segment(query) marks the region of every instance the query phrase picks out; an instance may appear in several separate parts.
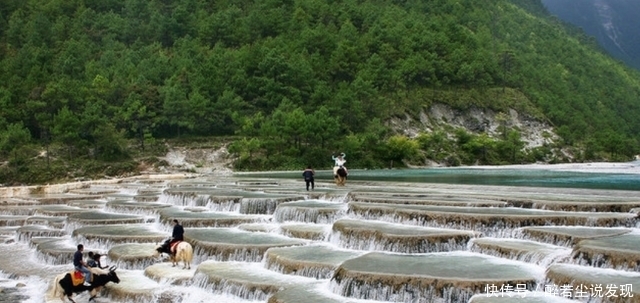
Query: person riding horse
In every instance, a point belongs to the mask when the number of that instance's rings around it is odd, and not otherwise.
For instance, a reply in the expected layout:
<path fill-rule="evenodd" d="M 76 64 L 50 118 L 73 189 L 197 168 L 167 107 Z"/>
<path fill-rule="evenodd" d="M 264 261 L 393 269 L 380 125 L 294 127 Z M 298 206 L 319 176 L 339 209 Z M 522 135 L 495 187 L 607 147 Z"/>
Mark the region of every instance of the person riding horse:
<path fill-rule="evenodd" d="M 347 162 L 346 161 L 344 158 L 346 157 L 346 154 L 344 153 L 342 153 L 336 157 L 333 154 L 331 159 L 335 161 L 335 167 L 345 166 L 343 165 Z"/>
<path fill-rule="evenodd" d="M 91 272 L 88 268 L 88 264 L 83 260 L 83 252 L 84 248 L 83 244 L 78 244 L 77 247 L 77 251 L 74 253 L 73 258 L 73 264 L 76 270 L 83 273 L 84 277 L 84 284 L 82 284 L 86 287 L 90 287 L 91 285 Z"/>
<path fill-rule="evenodd" d="M 94 268 L 96 267 L 102 269 L 104 269 L 108 267 L 109 266 L 102 266 L 101 261 L 101 259 L 102 255 L 98 253 L 93 253 L 91 250 L 88 254 L 89 258 L 87 262 L 88 267 Z"/>
<path fill-rule="evenodd" d="M 178 220 L 174 219 L 172 222 L 173 226 L 174 225 L 172 233 L 172 237 L 169 239 L 167 239 L 163 245 L 166 249 L 166 251 L 170 251 L 172 255 L 176 254 L 171 249 L 174 243 L 182 241 L 184 241 L 184 230 L 183 226 L 179 224 Z"/>
<path fill-rule="evenodd" d="M 346 162 L 345 156 L 346 157 L 345 153 L 341 153 L 337 158 L 333 154 L 331 159 L 335 162 L 333 170 L 334 178 L 336 181 L 336 185 L 341 186 L 343 186 L 345 181 L 348 174 L 348 170 L 347 169 L 344 165 Z"/>

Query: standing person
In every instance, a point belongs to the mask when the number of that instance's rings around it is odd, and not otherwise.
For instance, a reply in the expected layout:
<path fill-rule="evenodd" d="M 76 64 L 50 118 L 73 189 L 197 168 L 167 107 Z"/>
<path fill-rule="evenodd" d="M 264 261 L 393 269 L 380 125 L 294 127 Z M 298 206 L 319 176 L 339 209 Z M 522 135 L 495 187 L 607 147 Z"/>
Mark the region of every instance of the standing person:
<path fill-rule="evenodd" d="M 90 280 L 91 278 L 91 273 L 86 262 L 83 259 L 83 253 L 84 248 L 82 244 L 78 244 L 77 246 L 77 250 L 74 254 L 73 258 L 73 262 L 75 269 L 83 273 L 84 275 L 85 281 L 83 285 L 87 287 L 91 286 Z"/>
<path fill-rule="evenodd" d="M 169 243 L 169 250 L 171 250 L 171 246 L 175 243 L 181 241 L 183 241 L 184 229 L 182 225 L 180 225 L 177 219 L 174 219 L 173 222 L 174 227 L 173 228 L 172 237 L 170 242 Z"/>
<path fill-rule="evenodd" d="M 315 173 L 311 166 L 307 166 L 307 168 L 303 171 L 302 176 L 303 176 L 306 183 L 306 190 L 309 191 L 309 186 L 311 185 L 312 192 L 314 189 L 314 175 Z"/>

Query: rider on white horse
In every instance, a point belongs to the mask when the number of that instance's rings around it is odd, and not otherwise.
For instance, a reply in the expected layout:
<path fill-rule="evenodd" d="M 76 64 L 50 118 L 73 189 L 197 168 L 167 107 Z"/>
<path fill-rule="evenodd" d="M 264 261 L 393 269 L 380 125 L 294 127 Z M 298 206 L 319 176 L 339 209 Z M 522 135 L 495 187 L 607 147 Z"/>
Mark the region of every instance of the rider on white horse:
<path fill-rule="evenodd" d="M 344 158 L 346 157 L 346 155 L 345 153 L 341 153 L 338 157 L 334 157 L 336 156 L 332 155 L 332 160 L 336 161 L 335 162 L 335 167 L 343 166 L 346 161 Z"/>
<path fill-rule="evenodd" d="M 174 243 L 184 241 L 184 229 L 182 225 L 180 225 L 177 219 L 172 220 L 173 227 L 172 236 L 168 244 L 169 251 L 171 251 L 171 254 L 174 255 L 176 251 L 172 251 L 171 248 Z"/>
<path fill-rule="evenodd" d="M 334 157 L 336 156 L 332 155 L 332 160 L 334 160 L 335 164 L 333 170 L 334 176 L 337 176 L 337 172 L 340 167 L 343 167 L 346 173 L 347 169 L 344 165 L 346 162 L 346 158 L 345 160 L 346 155 L 345 153 L 341 153 L 338 157 Z"/>

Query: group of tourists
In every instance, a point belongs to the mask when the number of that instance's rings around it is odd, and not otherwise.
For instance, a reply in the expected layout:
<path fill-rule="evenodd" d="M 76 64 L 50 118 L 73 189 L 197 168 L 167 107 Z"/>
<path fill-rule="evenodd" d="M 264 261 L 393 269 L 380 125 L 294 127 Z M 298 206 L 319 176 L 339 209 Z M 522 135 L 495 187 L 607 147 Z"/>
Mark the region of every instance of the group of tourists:
<path fill-rule="evenodd" d="M 88 254 L 88 259 L 86 262 L 83 258 L 83 254 L 84 248 L 83 244 L 77 244 L 77 250 L 74 254 L 73 259 L 73 263 L 76 270 L 83 273 L 84 277 L 84 286 L 91 286 L 91 271 L 88 269 L 96 267 L 102 269 L 106 268 L 106 266 L 103 267 L 101 264 L 101 259 L 102 255 L 98 253 L 90 252 Z"/>
<path fill-rule="evenodd" d="M 332 155 L 332 159 L 334 162 L 333 173 L 335 182 L 337 186 L 345 186 L 346 178 L 348 174 L 347 168 L 345 167 L 346 159 L 345 160 L 346 154 L 342 153 L 337 156 Z M 315 172 L 311 166 L 307 166 L 307 168 L 303 171 L 302 175 L 304 178 L 306 185 L 306 189 L 308 192 L 311 187 L 312 192 L 315 187 L 314 180 Z"/>
<path fill-rule="evenodd" d="M 91 272 L 89 268 L 97 268 L 104 269 L 108 266 L 102 266 L 101 261 L 102 255 L 98 253 L 95 253 L 92 251 L 89 252 L 87 262 L 83 258 L 83 254 L 84 248 L 83 244 L 77 244 L 77 250 L 74 254 L 73 259 L 73 264 L 76 270 L 84 274 L 84 281 L 83 285 L 88 287 L 91 286 Z M 172 237 L 167 240 L 165 243 L 169 249 L 176 242 L 184 241 L 184 230 L 183 226 L 179 224 L 178 220 L 174 219 L 172 222 L 173 226 Z"/>

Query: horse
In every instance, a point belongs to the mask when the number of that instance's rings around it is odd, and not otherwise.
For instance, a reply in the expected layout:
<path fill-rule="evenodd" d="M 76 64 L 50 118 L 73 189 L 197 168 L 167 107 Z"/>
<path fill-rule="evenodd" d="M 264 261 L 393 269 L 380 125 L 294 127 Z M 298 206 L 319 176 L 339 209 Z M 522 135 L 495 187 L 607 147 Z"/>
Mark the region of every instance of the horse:
<path fill-rule="evenodd" d="M 179 261 L 183 261 L 183 269 L 190 269 L 191 264 L 193 257 L 193 248 L 189 243 L 184 241 L 180 241 L 173 245 L 175 248 L 175 254 L 172 253 L 169 245 L 169 241 L 167 241 L 162 245 L 158 246 L 156 249 L 156 254 L 153 255 L 157 258 L 160 254 L 165 253 L 169 255 L 171 259 L 173 267 L 177 266 Z"/>
<path fill-rule="evenodd" d="M 334 176 L 336 183 L 337 186 L 344 186 L 346 181 L 346 179 L 348 174 L 346 169 L 344 166 L 340 166 L 338 167 L 334 167 Z"/>
<path fill-rule="evenodd" d="M 98 293 L 108 282 L 119 283 L 120 280 L 115 271 L 117 267 L 112 266 L 108 269 L 90 268 L 93 276 L 91 286 L 85 286 L 81 283 L 85 278 L 81 278 L 79 285 L 73 285 L 72 277 L 73 271 L 71 272 L 63 273 L 59 275 L 54 279 L 53 290 L 53 296 L 56 297 L 58 296 L 63 303 L 65 295 L 71 302 L 75 303 L 72 297 L 74 293 L 80 293 L 89 290 L 91 295 L 89 301 L 94 300 L 97 296 Z"/>

